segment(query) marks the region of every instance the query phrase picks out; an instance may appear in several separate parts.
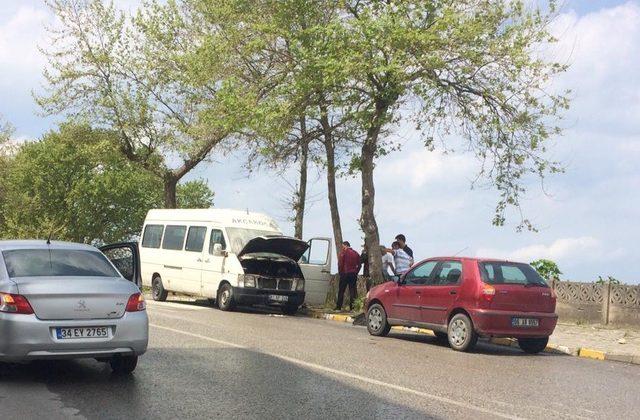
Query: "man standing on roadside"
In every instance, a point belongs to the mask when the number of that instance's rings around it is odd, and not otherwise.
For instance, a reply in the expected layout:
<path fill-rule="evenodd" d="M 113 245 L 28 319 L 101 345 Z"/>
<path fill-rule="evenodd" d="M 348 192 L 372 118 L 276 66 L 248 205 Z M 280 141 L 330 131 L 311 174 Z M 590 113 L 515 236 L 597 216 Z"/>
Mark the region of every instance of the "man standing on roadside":
<path fill-rule="evenodd" d="M 338 257 L 339 284 L 339 288 L 336 307 L 338 311 L 342 309 L 344 294 L 348 285 L 349 289 L 350 299 L 349 306 L 351 311 L 353 309 L 353 305 L 357 295 L 357 276 L 360 269 L 360 256 L 356 251 L 352 249 L 348 241 L 344 241 L 342 244 L 342 249 Z"/>
<path fill-rule="evenodd" d="M 392 254 L 388 252 L 386 247 L 383 245 L 380 246 L 382 257 L 382 268 L 384 281 L 388 281 L 393 278 L 391 277 L 396 275 L 394 264 L 394 259 Z"/>
<path fill-rule="evenodd" d="M 412 249 L 406 244 L 406 238 L 404 234 L 398 234 L 395 238 L 398 243 L 400 244 L 400 248 L 413 259 L 414 257 Z"/>
<path fill-rule="evenodd" d="M 394 258 L 395 271 L 397 275 L 401 275 L 409 271 L 409 270 L 413 264 L 413 258 L 401 248 L 399 241 L 394 241 L 391 249 L 387 249 L 386 251 L 392 254 Z"/>

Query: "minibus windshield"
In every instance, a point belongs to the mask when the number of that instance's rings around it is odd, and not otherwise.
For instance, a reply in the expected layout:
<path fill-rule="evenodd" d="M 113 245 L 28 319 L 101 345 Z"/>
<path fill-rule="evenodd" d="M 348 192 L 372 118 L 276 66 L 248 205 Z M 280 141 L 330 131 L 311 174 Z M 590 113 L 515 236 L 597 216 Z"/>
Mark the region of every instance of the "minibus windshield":
<path fill-rule="evenodd" d="M 230 242 L 231 253 L 239 254 L 245 246 L 250 240 L 260 236 L 281 236 L 281 234 L 277 232 L 271 231 L 265 231 L 252 229 L 238 228 L 226 228 L 227 232 Z"/>

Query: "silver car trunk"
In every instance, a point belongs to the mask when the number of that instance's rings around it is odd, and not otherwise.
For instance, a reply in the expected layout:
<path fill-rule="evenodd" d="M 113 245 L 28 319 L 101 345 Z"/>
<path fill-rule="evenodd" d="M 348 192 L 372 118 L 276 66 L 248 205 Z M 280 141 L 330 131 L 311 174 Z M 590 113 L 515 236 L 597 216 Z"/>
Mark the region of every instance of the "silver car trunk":
<path fill-rule="evenodd" d="M 119 318 L 124 315 L 127 302 L 130 296 L 137 291 L 132 283 L 122 278 L 102 277 L 57 277 L 24 277 L 11 279 L 17 284 L 19 294 L 25 296 L 31 305 L 37 318 L 45 320 L 103 319 Z"/>

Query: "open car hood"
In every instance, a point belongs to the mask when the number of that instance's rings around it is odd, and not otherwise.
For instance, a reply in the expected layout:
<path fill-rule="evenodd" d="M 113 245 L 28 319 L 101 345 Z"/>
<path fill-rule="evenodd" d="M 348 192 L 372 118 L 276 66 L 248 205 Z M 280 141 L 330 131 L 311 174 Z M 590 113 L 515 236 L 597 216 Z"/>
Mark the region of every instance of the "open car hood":
<path fill-rule="evenodd" d="M 309 247 L 308 243 L 304 241 L 295 238 L 283 236 L 277 236 L 261 236 L 250 240 L 247 243 L 237 256 L 240 257 L 248 254 L 261 253 L 265 253 L 281 255 L 289 258 L 295 261 L 299 260 Z"/>

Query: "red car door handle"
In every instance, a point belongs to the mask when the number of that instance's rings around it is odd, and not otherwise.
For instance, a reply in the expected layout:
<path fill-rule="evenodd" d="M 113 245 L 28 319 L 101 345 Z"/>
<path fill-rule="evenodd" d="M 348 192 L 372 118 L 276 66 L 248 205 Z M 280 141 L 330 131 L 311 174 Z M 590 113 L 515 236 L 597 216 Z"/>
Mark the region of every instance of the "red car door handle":
<path fill-rule="evenodd" d="M 451 295 L 456 295 L 457 293 L 457 291 L 453 290 L 452 290 L 448 293 Z"/>
<path fill-rule="evenodd" d="M 417 291 L 414 293 L 418 294 L 421 294 L 421 291 Z"/>

